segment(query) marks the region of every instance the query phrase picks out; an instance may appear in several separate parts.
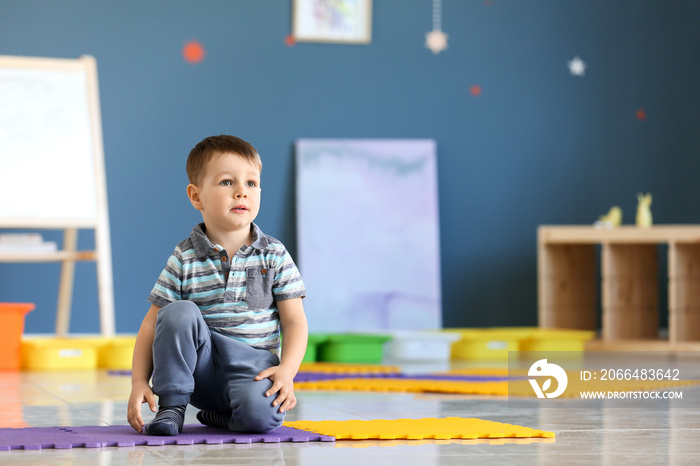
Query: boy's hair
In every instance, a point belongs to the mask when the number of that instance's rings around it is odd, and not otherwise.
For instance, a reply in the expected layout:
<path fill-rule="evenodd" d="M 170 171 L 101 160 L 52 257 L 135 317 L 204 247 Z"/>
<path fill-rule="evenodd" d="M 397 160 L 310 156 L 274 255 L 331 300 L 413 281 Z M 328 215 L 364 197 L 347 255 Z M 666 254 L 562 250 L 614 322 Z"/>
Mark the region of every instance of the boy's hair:
<path fill-rule="evenodd" d="M 200 182 L 207 164 L 214 156 L 226 153 L 233 153 L 242 157 L 248 161 L 260 171 L 262 170 L 262 162 L 258 153 L 254 147 L 249 143 L 237 137 L 228 135 L 209 136 L 197 144 L 190 152 L 187 161 L 186 166 L 189 182 L 196 185 Z"/>

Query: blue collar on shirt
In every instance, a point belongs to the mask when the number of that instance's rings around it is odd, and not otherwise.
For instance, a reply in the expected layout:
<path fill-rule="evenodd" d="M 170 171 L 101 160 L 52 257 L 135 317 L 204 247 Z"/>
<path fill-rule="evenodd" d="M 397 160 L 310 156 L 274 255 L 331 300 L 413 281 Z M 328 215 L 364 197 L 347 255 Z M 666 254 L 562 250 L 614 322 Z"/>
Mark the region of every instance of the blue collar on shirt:
<path fill-rule="evenodd" d="M 190 237 L 192 241 L 197 257 L 202 258 L 206 257 L 211 253 L 215 251 L 215 246 L 206 235 L 206 227 L 204 223 L 200 223 L 192 229 Z M 255 249 L 261 250 L 265 248 L 269 245 L 269 241 L 257 225 L 251 222 L 252 242 L 251 247 Z M 229 252 L 229 254 L 235 254 L 235 252 Z"/>

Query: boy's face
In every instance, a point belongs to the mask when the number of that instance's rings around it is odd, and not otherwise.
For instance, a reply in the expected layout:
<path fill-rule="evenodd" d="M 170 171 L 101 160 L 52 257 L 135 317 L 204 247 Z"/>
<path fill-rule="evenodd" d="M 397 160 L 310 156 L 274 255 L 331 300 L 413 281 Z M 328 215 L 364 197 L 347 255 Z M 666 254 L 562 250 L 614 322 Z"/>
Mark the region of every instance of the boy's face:
<path fill-rule="evenodd" d="M 261 194 L 259 170 L 244 158 L 234 153 L 225 153 L 211 158 L 207 165 L 203 176 L 198 186 L 188 185 L 188 194 L 193 206 L 201 212 L 207 228 L 222 233 L 248 228 L 259 212 Z"/>

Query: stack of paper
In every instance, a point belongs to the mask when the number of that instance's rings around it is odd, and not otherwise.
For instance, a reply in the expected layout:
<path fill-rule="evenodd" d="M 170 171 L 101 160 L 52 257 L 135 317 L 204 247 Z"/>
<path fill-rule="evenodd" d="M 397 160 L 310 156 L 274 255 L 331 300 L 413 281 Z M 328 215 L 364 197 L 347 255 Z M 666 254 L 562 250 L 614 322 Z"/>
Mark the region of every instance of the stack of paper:
<path fill-rule="evenodd" d="M 54 242 L 45 242 L 40 233 L 6 233 L 0 235 L 0 253 L 48 253 L 57 251 L 57 244 Z"/>

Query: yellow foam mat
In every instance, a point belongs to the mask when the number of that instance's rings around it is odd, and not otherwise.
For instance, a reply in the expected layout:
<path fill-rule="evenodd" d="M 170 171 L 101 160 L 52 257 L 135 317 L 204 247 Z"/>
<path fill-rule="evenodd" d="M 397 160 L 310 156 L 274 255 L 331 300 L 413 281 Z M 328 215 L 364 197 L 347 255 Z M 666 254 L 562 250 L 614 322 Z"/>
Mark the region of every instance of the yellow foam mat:
<path fill-rule="evenodd" d="M 580 392 L 606 392 L 610 391 L 619 392 L 658 390 L 668 389 L 672 388 L 692 386 L 700 384 L 700 380 L 618 380 L 610 381 L 594 380 L 584 381 L 580 380 L 580 372 L 576 371 L 566 371 L 568 380 L 566 389 L 560 396 L 560 398 L 580 398 Z M 536 396 L 528 380 L 510 381 L 509 394 L 513 396 Z"/>
<path fill-rule="evenodd" d="M 515 444 L 520 445 L 550 443 L 556 443 L 555 438 L 479 438 L 477 439 L 409 439 L 368 439 L 364 440 L 340 441 L 334 443 L 334 448 L 357 448 L 384 447 L 428 445 L 446 445 L 450 444 L 467 445 L 498 445 Z"/>
<path fill-rule="evenodd" d="M 453 369 L 442 373 L 442 374 L 457 375 L 463 375 L 486 376 L 501 376 L 505 377 L 509 375 L 509 370 L 506 368 L 471 368 L 467 369 Z"/>
<path fill-rule="evenodd" d="M 338 440 L 351 440 L 384 439 L 390 440 L 401 439 L 411 440 L 428 439 L 444 440 L 449 439 L 492 439 L 515 438 L 555 438 L 555 433 L 509 424 L 472 418 L 447 417 L 449 418 L 435 418 L 380 420 L 315 421 L 300 421 L 284 422 L 285 426 L 325 435 L 333 436 Z"/>
<path fill-rule="evenodd" d="M 462 394 L 475 395 L 483 395 L 537 397 L 528 380 L 494 381 L 484 382 L 416 379 L 404 378 L 400 379 L 382 378 L 367 378 L 357 377 L 353 378 L 300 382 L 295 383 L 295 387 L 300 390 L 329 390 L 352 391 L 393 392 Z M 579 373 L 571 370 L 568 374 L 569 383 L 561 398 L 579 398 L 582 391 L 615 391 L 622 392 L 633 391 L 656 390 L 687 386 L 700 385 L 700 380 L 639 380 L 617 381 L 582 381 L 578 379 Z"/>
<path fill-rule="evenodd" d="M 499 395 L 504 396 L 508 395 L 508 383 L 504 381 L 488 382 L 455 381 L 439 380 L 415 379 L 366 378 L 349 378 L 341 379 L 301 382 L 295 383 L 295 388 L 301 390 L 333 390 L 356 391 L 403 392 L 422 392 L 491 395 Z"/>
<path fill-rule="evenodd" d="M 322 373 L 345 374 L 391 374 L 400 372 L 400 368 L 397 366 L 387 366 L 368 364 L 331 363 L 317 362 L 319 363 L 303 363 L 300 367 L 299 372 L 313 372 Z"/>

